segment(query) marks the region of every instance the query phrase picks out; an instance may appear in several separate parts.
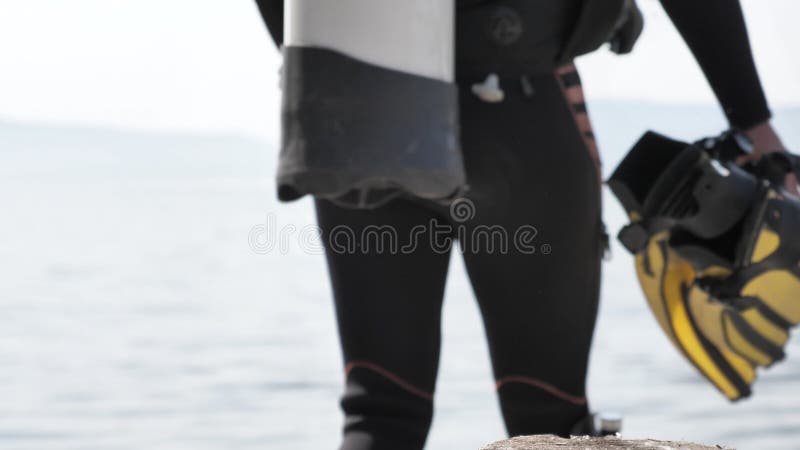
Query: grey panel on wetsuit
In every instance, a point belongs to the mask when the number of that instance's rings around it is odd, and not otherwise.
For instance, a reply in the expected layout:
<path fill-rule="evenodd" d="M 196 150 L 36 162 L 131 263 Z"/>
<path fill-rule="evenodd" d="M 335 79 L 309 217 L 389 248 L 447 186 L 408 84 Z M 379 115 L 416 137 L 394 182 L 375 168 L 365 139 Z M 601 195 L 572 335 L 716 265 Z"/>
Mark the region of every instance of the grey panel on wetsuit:
<path fill-rule="evenodd" d="M 278 175 L 278 194 L 282 201 L 294 200 L 306 194 L 328 199 L 345 206 L 365 208 L 378 206 L 396 196 L 407 194 L 428 199 L 447 201 L 462 191 L 466 179 L 458 141 L 457 96 L 453 81 L 454 23 L 455 7 L 453 1 L 409 0 L 401 7 L 393 0 L 293 0 L 285 4 L 283 134 Z"/>
<path fill-rule="evenodd" d="M 286 47 L 283 52 L 286 60 L 283 111 L 283 140 L 278 172 L 279 198 L 287 202 L 308 194 L 330 199 L 345 206 L 364 207 L 376 206 L 404 192 L 427 199 L 447 199 L 458 193 L 466 181 L 458 139 L 457 91 L 454 84 L 373 66 L 334 51 L 316 48 Z"/>

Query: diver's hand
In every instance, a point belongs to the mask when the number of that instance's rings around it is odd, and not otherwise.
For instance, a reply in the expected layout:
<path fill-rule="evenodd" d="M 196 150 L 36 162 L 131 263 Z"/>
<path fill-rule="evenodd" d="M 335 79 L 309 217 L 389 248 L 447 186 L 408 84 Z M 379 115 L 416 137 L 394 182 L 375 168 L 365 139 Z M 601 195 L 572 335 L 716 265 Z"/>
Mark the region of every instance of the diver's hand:
<path fill-rule="evenodd" d="M 789 152 L 783 143 L 776 131 L 769 121 L 766 121 L 743 132 L 753 144 L 753 153 L 742 158 L 737 162 L 741 165 L 759 160 L 765 154 L 780 152 Z M 798 184 L 798 179 L 795 174 L 791 173 L 786 176 L 785 186 L 788 191 L 796 196 L 800 196 L 800 188 Z"/>

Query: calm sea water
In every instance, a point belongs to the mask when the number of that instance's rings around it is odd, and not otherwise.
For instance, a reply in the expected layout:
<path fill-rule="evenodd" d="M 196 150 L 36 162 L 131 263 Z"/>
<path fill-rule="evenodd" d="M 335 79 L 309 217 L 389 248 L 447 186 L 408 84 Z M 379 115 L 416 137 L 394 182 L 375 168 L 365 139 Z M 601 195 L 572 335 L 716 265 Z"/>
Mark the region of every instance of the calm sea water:
<path fill-rule="evenodd" d="M 310 201 L 278 206 L 271 182 L 275 144 L 233 136 L 190 136 L 0 124 L 0 448 L 12 450 L 91 449 L 319 449 L 336 447 L 341 420 L 337 407 L 343 377 L 323 259 L 290 242 L 287 251 L 258 255 L 248 245 L 249 231 L 272 215 L 278 225 L 313 225 Z M 761 374 L 752 399 L 732 406 L 700 379 L 669 344 L 649 314 L 633 275 L 630 257 L 616 245 L 613 259 L 605 267 L 602 307 L 593 351 L 589 392 L 594 409 L 623 412 L 627 436 L 694 440 L 754 449 L 800 448 L 800 342 L 792 340 L 787 361 Z M 473 449 L 503 437 L 480 321 L 462 265 L 455 257 L 446 293 L 443 354 L 436 400 L 437 411 L 429 443 L 431 449 Z M 607 103 L 594 107 L 594 118 L 609 172 L 640 132 L 651 126 L 685 139 L 715 132 L 724 126 L 714 109 Z M 800 111 L 784 111 L 778 123 L 789 143 L 800 149 Z M 607 221 L 611 230 L 618 230 L 625 220 L 614 200 L 607 196 Z"/>

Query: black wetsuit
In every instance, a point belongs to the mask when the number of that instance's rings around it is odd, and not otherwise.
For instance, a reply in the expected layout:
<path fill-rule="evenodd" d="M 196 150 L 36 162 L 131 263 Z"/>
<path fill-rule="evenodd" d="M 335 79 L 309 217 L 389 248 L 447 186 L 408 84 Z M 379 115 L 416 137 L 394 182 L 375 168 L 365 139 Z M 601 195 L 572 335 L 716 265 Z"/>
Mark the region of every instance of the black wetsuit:
<path fill-rule="evenodd" d="M 346 416 L 343 449 L 422 449 L 431 420 L 439 354 L 442 298 L 451 250 L 461 250 L 484 321 L 504 421 L 510 435 L 545 433 L 567 434 L 589 412 L 584 389 L 588 358 L 597 311 L 600 269 L 604 238 L 601 214 L 598 158 L 576 72 L 572 66 L 556 67 L 553 56 L 574 22 L 579 0 L 536 0 L 543 8 L 535 18 L 523 16 L 524 32 L 541 32 L 538 66 L 523 73 L 500 73 L 505 100 L 489 104 L 472 93 L 472 86 L 495 69 L 477 60 L 467 47 L 459 44 L 457 62 L 463 151 L 470 188 L 456 210 L 413 199 L 398 199 L 374 210 L 347 210 L 326 201 L 316 201 L 318 220 L 324 232 L 347 380 L 342 406 Z M 732 124 L 746 129 L 770 117 L 754 66 L 738 0 L 707 0 L 703 2 L 661 1 L 697 56 Z M 439 230 L 435 245 L 409 246 L 412 236 L 428 238 L 433 227 Z M 507 1 L 473 2 L 489 17 Z M 524 249 L 514 243 L 514 233 L 522 228 L 532 232 Z M 459 9 L 459 36 L 470 31 L 462 28 L 476 9 Z M 393 244 L 379 237 L 384 226 L 391 226 L 400 241 Z M 507 248 L 503 248 L 502 232 L 493 235 L 492 230 L 505 230 Z M 269 14 L 269 1 L 259 1 L 262 11 Z M 449 246 L 445 236 L 462 242 Z M 344 226 L 350 231 L 338 237 Z"/>

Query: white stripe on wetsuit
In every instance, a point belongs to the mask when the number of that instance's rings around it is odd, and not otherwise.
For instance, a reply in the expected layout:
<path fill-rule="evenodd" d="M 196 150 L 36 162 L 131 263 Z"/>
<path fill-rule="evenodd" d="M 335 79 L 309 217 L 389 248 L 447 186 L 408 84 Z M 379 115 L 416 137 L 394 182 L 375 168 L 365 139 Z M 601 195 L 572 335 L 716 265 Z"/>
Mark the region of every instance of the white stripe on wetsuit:
<path fill-rule="evenodd" d="M 285 21 L 284 46 L 319 47 L 340 52 L 367 63 L 416 75 L 448 82 L 452 82 L 454 78 L 454 33 L 455 5 L 454 0 L 356 0 L 290 0 L 285 2 Z"/>

